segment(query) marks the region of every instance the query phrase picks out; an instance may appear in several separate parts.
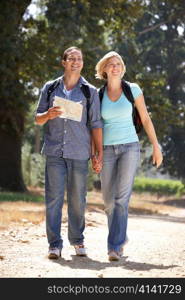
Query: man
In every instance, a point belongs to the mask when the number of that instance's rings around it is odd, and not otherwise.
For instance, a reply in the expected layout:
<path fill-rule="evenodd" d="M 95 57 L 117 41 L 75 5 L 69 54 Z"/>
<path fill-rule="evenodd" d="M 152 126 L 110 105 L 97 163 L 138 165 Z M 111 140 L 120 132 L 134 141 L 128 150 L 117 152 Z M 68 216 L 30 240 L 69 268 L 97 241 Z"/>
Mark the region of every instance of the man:
<path fill-rule="evenodd" d="M 59 78 L 57 87 L 52 91 L 48 100 L 48 89 L 52 86 L 54 81 L 47 82 L 42 89 L 37 109 L 36 118 L 36 123 L 40 125 L 46 124 L 44 144 L 42 151 L 46 156 L 45 183 L 46 219 L 46 229 L 49 246 L 49 253 L 48 257 L 51 259 L 56 259 L 60 257 L 63 246 L 63 241 L 61 235 L 62 208 L 64 199 L 64 195 L 65 183 L 67 190 L 68 216 L 68 237 L 70 244 L 74 246 L 76 255 L 82 256 L 86 256 L 86 249 L 84 245 L 85 214 L 86 194 L 86 182 L 88 171 L 88 161 L 91 155 L 91 137 L 95 143 L 97 159 L 101 164 L 102 158 L 102 126 L 100 114 L 100 106 L 98 94 L 96 88 L 87 82 L 81 75 L 81 71 L 83 67 L 83 58 L 82 51 L 76 47 L 70 47 L 64 51 L 62 62 L 64 69 L 64 75 Z M 82 111 L 81 120 L 76 120 L 62 117 L 63 112 L 60 106 L 55 106 L 53 102 L 55 96 L 67 99 L 82 105 Z M 82 86 L 88 86 L 91 98 L 87 99 L 82 91 Z"/>

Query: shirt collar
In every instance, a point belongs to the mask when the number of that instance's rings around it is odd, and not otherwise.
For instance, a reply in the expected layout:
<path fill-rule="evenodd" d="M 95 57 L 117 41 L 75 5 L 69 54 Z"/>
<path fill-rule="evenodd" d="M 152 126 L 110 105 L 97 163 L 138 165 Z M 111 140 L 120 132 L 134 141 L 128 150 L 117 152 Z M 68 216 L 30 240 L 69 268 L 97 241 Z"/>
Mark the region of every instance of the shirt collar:
<path fill-rule="evenodd" d="M 75 89 L 77 87 L 81 87 L 82 84 L 87 85 L 88 85 L 88 83 L 86 79 L 82 76 L 80 76 L 79 80 L 76 86 L 75 85 Z M 64 89 L 64 83 L 63 79 L 64 75 L 60 76 L 62 77 L 59 77 L 60 80 L 62 85 L 62 89 Z"/>

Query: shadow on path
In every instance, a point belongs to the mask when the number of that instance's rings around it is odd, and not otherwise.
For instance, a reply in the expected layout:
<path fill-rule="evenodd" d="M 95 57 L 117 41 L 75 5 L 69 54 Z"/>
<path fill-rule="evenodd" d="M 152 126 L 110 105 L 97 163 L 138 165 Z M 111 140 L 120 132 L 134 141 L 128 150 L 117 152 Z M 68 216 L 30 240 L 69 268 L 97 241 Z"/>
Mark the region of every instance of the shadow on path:
<path fill-rule="evenodd" d="M 180 208 L 185 208 L 185 199 L 168 199 L 170 200 L 161 201 L 160 204 L 171 206 L 177 207 Z M 154 204 L 157 204 L 158 206 L 159 202 L 157 201 L 147 201 Z"/>
<path fill-rule="evenodd" d="M 143 215 L 135 214 L 129 214 L 129 218 L 140 218 L 153 219 L 160 220 L 166 222 L 172 222 L 185 223 L 185 217 L 176 217 L 164 215 L 159 215 L 155 214 L 151 215 L 147 215 L 141 214 Z"/>
<path fill-rule="evenodd" d="M 96 270 L 100 270 L 113 267 L 121 267 L 124 269 L 129 270 L 144 271 L 148 271 L 152 269 L 159 269 L 163 270 L 171 268 L 178 267 L 177 265 L 171 265 L 165 266 L 160 264 L 160 265 L 146 263 L 142 263 L 133 261 L 127 260 L 128 257 L 123 257 L 117 262 L 101 262 L 97 260 L 94 260 L 88 257 L 78 257 L 75 255 L 71 255 L 72 259 L 71 260 L 67 260 L 63 258 L 61 258 L 57 260 L 53 260 L 53 262 L 58 264 L 62 266 L 62 267 L 66 266 L 71 268 L 72 269 L 83 269 Z"/>

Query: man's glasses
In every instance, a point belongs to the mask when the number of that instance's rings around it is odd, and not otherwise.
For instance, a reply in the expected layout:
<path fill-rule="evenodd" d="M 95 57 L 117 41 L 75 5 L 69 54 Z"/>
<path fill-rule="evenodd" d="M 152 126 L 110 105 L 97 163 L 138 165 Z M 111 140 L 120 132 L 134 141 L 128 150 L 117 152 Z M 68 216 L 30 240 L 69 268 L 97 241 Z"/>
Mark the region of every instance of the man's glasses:
<path fill-rule="evenodd" d="M 74 62 L 77 61 L 77 62 L 81 62 L 84 60 L 80 57 L 78 58 L 70 57 L 65 60 L 70 61 Z"/>

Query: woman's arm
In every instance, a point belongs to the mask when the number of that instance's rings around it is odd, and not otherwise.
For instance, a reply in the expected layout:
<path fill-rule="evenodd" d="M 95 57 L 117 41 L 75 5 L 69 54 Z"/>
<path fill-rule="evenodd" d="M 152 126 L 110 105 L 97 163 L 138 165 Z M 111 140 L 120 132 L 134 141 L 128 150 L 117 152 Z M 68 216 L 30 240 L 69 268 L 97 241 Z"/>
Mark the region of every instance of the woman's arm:
<path fill-rule="evenodd" d="M 153 153 L 152 157 L 153 161 L 153 164 L 156 164 L 157 168 L 161 165 L 163 158 L 160 145 L 159 145 L 154 126 L 147 110 L 145 103 L 144 97 L 145 96 L 141 95 L 139 97 L 135 99 L 135 105 L 139 113 L 144 129 L 153 147 Z"/>

